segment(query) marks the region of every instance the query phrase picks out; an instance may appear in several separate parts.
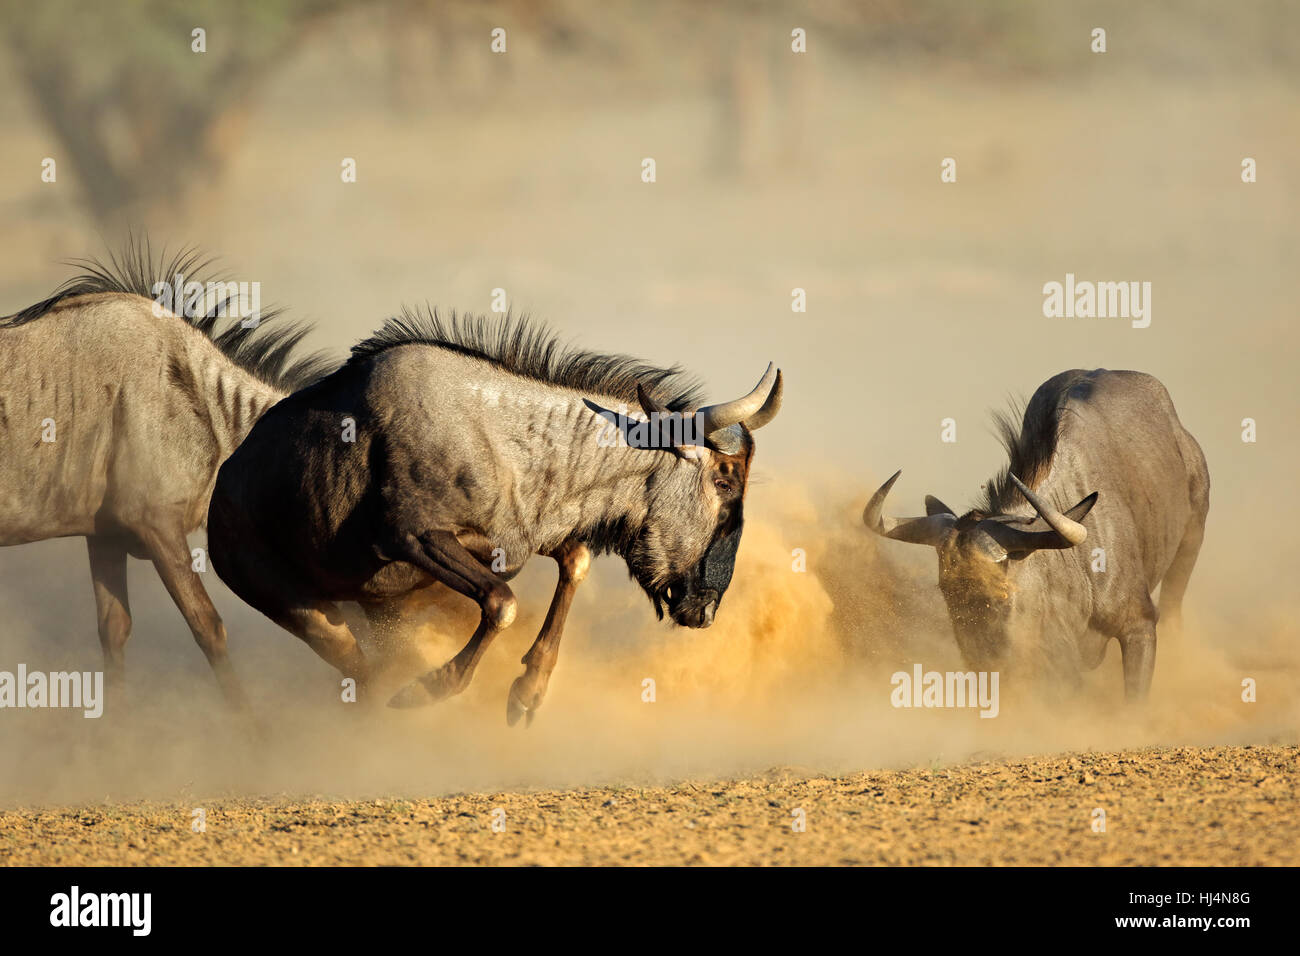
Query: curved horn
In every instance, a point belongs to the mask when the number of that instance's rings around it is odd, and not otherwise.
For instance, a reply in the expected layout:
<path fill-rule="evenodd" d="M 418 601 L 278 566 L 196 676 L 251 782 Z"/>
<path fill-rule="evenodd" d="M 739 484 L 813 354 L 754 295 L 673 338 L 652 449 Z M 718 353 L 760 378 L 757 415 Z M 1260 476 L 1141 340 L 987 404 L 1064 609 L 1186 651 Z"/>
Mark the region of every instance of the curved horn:
<path fill-rule="evenodd" d="M 775 386 L 778 374 L 773 363 L 769 363 L 766 371 L 756 387 L 744 397 L 728 402 L 705 406 L 699 409 L 696 414 L 700 421 L 700 429 L 704 435 L 710 436 L 715 432 L 745 421 L 761 413 L 765 408 Z M 774 409 L 768 417 L 775 413 Z"/>
<path fill-rule="evenodd" d="M 1018 479 L 1015 475 L 1011 473 L 1010 478 L 1029 503 L 1045 522 L 1071 546 L 1081 544 L 1087 537 L 1087 529 L 1077 521 L 1061 513 L 1048 505 Z M 1075 512 L 1084 502 L 1070 510 Z M 1087 509 L 1082 510 L 1084 515 L 1091 507 L 1090 503 Z M 1096 492 L 1091 497 L 1095 503 Z"/>
<path fill-rule="evenodd" d="M 911 543 L 925 544 L 937 547 L 947 535 L 957 520 L 951 513 L 934 514 L 929 516 L 903 519 L 882 518 L 882 505 L 893 485 L 901 474 L 900 469 L 876 491 L 864 509 L 863 520 L 869 529 L 882 536 Z"/>
<path fill-rule="evenodd" d="M 758 411 L 744 420 L 743 424 L 752 431 L 761 428 L 775 418 L 781 407 L 783 399 L 783 374 L 778 368 L 775 382 L 764 403 Z"/>

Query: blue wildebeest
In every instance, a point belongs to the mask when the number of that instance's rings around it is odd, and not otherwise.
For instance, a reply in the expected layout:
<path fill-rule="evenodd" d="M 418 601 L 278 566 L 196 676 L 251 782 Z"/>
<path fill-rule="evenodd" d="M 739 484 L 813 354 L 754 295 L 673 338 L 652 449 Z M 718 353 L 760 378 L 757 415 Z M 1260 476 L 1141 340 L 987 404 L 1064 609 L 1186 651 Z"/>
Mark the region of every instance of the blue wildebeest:
<path fill-rule="evenodd" d="M 1052 377 L 1033 394 L 1018 431 L 1013 417 L 996 420 L 1011 462 L 987 487 L 984 501 L 961 517 L 933 496 L 926 496 L 926 517 L 881 519 L 882 504 L 898 472 L 875 493 L 863 513 L 868 528 L 887 537 L 937 548 L 940 584 L 961 653 L 969 668 L 988 669 L 1015 651 L 1037 652 L 1072 675 L 1100 664 L 1110 637 L 1120 641 L 1126 694 L 1132 700 L 1146 695 L 1154 670 L 1157 619 L 1178 624 L 1181 603 L 1201 545 L 1208 508 L 1209 475 L 1201 448 L 1180 422 L 1165 387 L 1152 376 L 1134 371 L 1071 370 Z M 1053 502 L 1078 502 L 1063 513 Z M 1151 598 L 1159 585 L 1159 610 Z"/>
<path fill-rule="evenodd" d="M 295 359 L 292 353 L 307 328 L 283 323 L 265 329 L 275 311 L 263 312 L 256 326 L 227 315 L 234 293 L 224 283 L 193 317 L 180 317 L 151 298 L 157 282 L 169 284 L 179 275 L 208 287 L 199 277 L 208 263 L 191 251 L 155 260 L 147 243 L 133 241 L 105 262 L 78 262 L 85 270 L 42 301 L 0 320 L 0 520 L 0 547 L 66 536 L 84 536 L 87 541 L 100 637 L 110 689 L 120 695 L 124 672 L 124 650 L 131 628 L 126 571 L 128 554 L 151 561 L 209 661 L 228 700 L 242 706 L 244 698 L 228 661 L 224 626 L 193 568 L 186 535 L 202 526 L 219 463 L 237 446 L 259 415 L 293 389 L 319 377 L 328 367 L 319 357 Z"/>
<path fill-rule="evenodd" d="M 735 401 L 700 407 L 696 387 L 683 383 L 679 370 L 651 367 L 626 357 L 562 349 L 546 330 L 517 319 L 498 322 L 406 312 L 356 347 L 344 367 L 272 408 L 220 470 L 209 513 L 209 542 L 214 569 L 239 596 L 304 641 L 328 663 L 363 686 L 373 672 L 335 602 L 358 601 L 377 630 L 437 581 L 478 603 L 481 619 L 468 644 L 448 662 L 405 687 L 390 703 L 405 706 L 434 702 L 463 690 L 490 641 L 516 617 L 516 600 L 506 582 L 535 553 L 553 558 L 559 566 L 559 582 L 541 632 L 523 660 L 526 668 L 508 694 L 508 722 L 537 711 L 556 661 L 564 618 L 593 553 L 618 553 L 661 615 L 690 627 L 708 627 L 729 584 L 742 528 L 742 507 L 754 445 L 750 434 L 777 415 L 783 379 L 771 366 L 753 392 Z M 659 420 L 675 415 L 695 433 L 686 444 L 629 440 L 611 424 L 630 404 Z"/>

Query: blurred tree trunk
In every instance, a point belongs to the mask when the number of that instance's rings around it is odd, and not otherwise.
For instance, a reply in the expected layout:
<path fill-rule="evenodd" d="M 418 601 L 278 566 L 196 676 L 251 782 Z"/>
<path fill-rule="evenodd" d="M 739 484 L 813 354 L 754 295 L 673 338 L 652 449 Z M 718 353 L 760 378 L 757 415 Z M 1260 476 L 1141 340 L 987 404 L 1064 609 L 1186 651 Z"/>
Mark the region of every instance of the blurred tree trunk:
<path fill-rule="evenodd" d="M 47 123 L 60 149 L 54 156 L 61 174 L 74 173 L 88 211 L 101 227 L 112 227 L 122 215 L 156 220 L 185 207 L 194 189 L 217 178 L 240 141 L 245 124 L 266 81 L 321 24 L 349 0 L 302 0 L 281 5 L 280 16 L 240 20 L 246 3 L 199 3 L 183 10 L 159 0 L 141 4 L 108 4 L 93 8 L 50 0 L 35 13 L 13 21 L 6 32 L 10 54 L 41 118 Z M 200 25 L 207 31 L 207 53 L 191 52 L 191 30 Z M 85 30 L 75 37 L 67 27 L 78 22 Z"/>

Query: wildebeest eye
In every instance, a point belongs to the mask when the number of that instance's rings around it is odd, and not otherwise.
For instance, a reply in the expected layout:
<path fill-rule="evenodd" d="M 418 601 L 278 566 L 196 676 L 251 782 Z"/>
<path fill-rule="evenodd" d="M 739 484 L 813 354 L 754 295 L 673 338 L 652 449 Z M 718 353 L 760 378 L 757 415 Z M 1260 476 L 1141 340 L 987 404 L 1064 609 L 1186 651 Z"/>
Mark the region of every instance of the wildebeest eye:
<path fill-rule="evenodd" d="M 725 495 L 730 494 L 734 489 L 734 485 L 726 479 L 722 478 L 715 478 L 714 483 L 719 492 Z"/>

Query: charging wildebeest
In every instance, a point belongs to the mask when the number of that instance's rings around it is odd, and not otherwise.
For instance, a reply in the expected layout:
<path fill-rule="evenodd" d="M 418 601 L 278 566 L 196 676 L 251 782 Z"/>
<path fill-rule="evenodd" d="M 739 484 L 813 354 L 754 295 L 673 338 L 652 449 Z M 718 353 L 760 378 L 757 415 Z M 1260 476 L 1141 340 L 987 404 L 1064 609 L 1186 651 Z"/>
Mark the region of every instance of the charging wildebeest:
<path fill-rule="evenodd" d="M 110 687 L 119 694 L 124 676 L 124 650 L 131 626 L 126 570 L 128 554 L 151 561 L 209 661 L 228 700 L 241 706 L 244 698 L 228 661 L 224 626 L 193 568 L 186 535 L 202 525 L 218 467 L 267 407 L 327 370 L 321 358 L 294 359 L 292 353 L 307 329 L 299 326 L 263 327 L 275 312 L 262 312 L 259 322 L 246 328 L 237 316 L 225 330 L 218 328 L 235 293 L 223 286 L 197 317 L 182 318 L 151 300 L 156 282 L 172 283 L 178 275 L 197 282 L 207 263 L 188 251 L 155 265 L 148 243 L 131 241 L 121 255 L 79 263 L 85 270 L 40 302 L 0 321 L 0 547 L 65 536 L 86 536 L 102 647 Z"/>
<path fill-rule="evenodd" d="M 516 599 L 505 582 L 535 553 L 556 559 L 560 575 L 550 610 L 507 699 L 509 723 L 538 710 L 556 659 L 565 616 L 593 553 L 617 552 L 661 614 L 689 627 L 709 627 L 731 577 L 742 528 L 742 505 L 754 447 L 751 432 L 773 419 L 781 404 L 782 378 L 771 366 L 750 395 L 700 409 L 695 386 L 683 384 L 679 370 L 655 368 L 621 356 L 563 349 L 550 333 L 523 320 L 490 321 L 407 312 L 358 345 L 343 368 L 285 400 L 263 417 L 220 470 L 209 513 L 209 545 L 214 568 L 237 595 L 306 642 L 322 658 L 362 686 L 372 672 L 335 601 L 358 601 L 373 624 L 393 618 L 422 589 L 438 581 L 479 604 L 480 621 L 467 645 L 448 662 L 405 687 L 391 702 L 399 707 L 432 702 L 462 691 L 492 638 L 515 619 Z M 614 433 L 609 420 L 634 402 L 655 418 L 698 409 L 683 421 L 697 433 L 694 442 L 649 448 Z"/>
<path fill-rule="evenodd" d="M 984 669 L 994 666 L 1012 649 L 1039 650 L 1074 674 L 1101 664 L 1109 638 L 1120 641 L 1127 697 L 1140 698 L 1147 694 L 1154 668 L 1157 619 L 1178 622 L 1183 597 L 1201 545 L 1208 508 L 1209 477 L 1203 451 L 1179 421 L 1167 391 L 1157 379 L 1141 372 L 1101 370 L 1059 373 L 1039 387 L 1027 405 L 1019 433 L 1012 418 L 1000 417 L 997 422 L 1011 462 L 988 487 L 983 503 L 960 517 L 935 497 L 926 496 L 926 517 L 881 520 L 882 504 L 898 472 L 875 493 L 863 513 L 868 528 L 887 537 L 936 547 L 939 558 L 939 583 L 966 666 Z M 1063 513 L 1049 502 L 1079 502 Z M 1159 584 L 1159 611 L 1151 599 Z"/>

